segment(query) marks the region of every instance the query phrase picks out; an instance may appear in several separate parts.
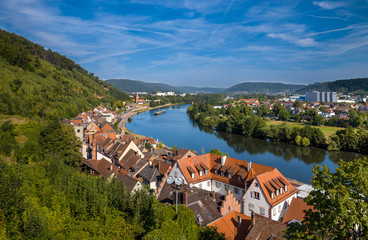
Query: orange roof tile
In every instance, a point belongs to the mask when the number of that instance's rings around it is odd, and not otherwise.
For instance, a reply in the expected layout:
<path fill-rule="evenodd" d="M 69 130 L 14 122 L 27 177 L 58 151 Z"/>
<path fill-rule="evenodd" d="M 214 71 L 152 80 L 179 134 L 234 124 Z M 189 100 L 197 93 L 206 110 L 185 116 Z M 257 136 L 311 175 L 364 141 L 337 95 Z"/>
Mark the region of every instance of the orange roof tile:
<path fill-rule="evenodd" d="M 246 235 L 247 235 L 248 229 L 251 223 L 251 217 L 249 217 L 241 213 L 234 211 L 233 211 L 228 214 L 220 218 L 209 224 L 207 225 L 210 226 L 216 227 L 218 232 L 226 234 L 225 235 L 226 239 L 245 239 Z M 238 223 L 238 219 L 240 215 L 241 219 L 241 224 L 239 227 Z"/>
<path fill-rule="evenodd" d="M 228 157 L 226 159 L 225 165 L 221 167 L 221 156 L 209 153 L 208 154 L 191 157 L 190 158 L 180 159 L 177 161 L 181 169 L 186 180 L 190 183 L 195 183 L 207 180 L 208 179 L 213 179 L 227 183 L 239 187 L 244 188 L 246 180 L 247 178 L 249 181 L 248 175 L 252 179 L 256 176 L 274 169 L 275 168 L 255 163 L 252 163 L 252 167 L 250 173 L 248 173 L 247 168 L 248 162 L 241 160 Z M 206 175 L 199 176 L 199 169 L 197 172 L 195 165 L 206 165 L 209 169 L 208 174 Z M 233 172 L 237 174 L 232 175 L 231 179 L 228 178 L 227 172 L 222 176 L 220 171 L 227 171 L 228 169 L 232 169 L 232 167 L 235 168 Z M 189 172 L 193 170 L 195 174 L 194 178 L 191 178 L 191 172 Z M 241 180 L 240 183 L 237 176 L 241 176 Z M 220 169 L 217 175 L 214 171 Z"/>
<path fill-rule="evenodd" d="M 257 175 L 256 179 L 257 179 L 268 201 L 271 205 L 272 206 L 274 206 L 283 201 L 287 198 L 294 194 L 298 192 L 298 191 L 275 167 L 273 170 Z M 283 188 L 282 195 L 280 191 L 278 197 L 275 192 L 275 191 L 280 190 L 278 189 Z M 272 200 L 271 196 L 271 193 L 273 193 L 274 197 Z M 287 186 L 287 191 L 285 191 L 285 186 Z"/>
<path fill-rule="evenodd" d="M 304 219 L 305 215 L 304 210 L 306 211 L 313 208 L 312 206 L 308 206 L 306 202 L 302 199 L 296 198 L 294 198 L 291 203 L 286 214 L 284 218 L 283 223 L 287 223 L 292 220 L 294 219 L 300 222 L 302 222 Z"/>

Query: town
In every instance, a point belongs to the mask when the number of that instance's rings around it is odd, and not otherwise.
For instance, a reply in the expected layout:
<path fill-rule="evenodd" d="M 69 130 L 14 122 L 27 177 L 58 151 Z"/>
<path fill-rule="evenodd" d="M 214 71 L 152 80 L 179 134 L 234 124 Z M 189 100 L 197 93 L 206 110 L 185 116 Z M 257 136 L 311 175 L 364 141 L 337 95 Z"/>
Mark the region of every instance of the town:
<path fill-rule="evenodd" d="M 97 107 L 92 111 L 85 112 L 70 120 L 64 119 L 63 122 L 73 126 L 77 137 L 82 141 L 82 153 L 84 158 L 82 167 L 82 171 L 91 175 L 103 178 L 110 181 L 114 178 L 124 184 L 131 194 L 139 190 L 145 189 L 154 194 L 159 201 L 168 204 L 180 204 L 186 206 L 193 211 L 197 224 L 205 226 L 215 226 L 220 233 L 224 233 L 228 239 L 250 239 L 261 234 L 263 239 L 267 239 L 272 236 L 282 237 L 288 223 L 303 220 L 303 211 L 311 208 L 303 200 L 312 189 L 311 185 L 301 183 L 295 180 L 287 178 L 275 168 L 258 164 L 249 159 L 235 159 L 225 155 L 218 155 L 211 153 L 200 155 L 195 151 L 183 148 L 169 147 L 151 137 L 136 136 L 132 133 L 127 134 L 119 128 L 131 113 L 137 107 L 141 109 L 140 104 L 130 104 L 131 108 L 127 113 L 121 115 L 102 106 Z"/>

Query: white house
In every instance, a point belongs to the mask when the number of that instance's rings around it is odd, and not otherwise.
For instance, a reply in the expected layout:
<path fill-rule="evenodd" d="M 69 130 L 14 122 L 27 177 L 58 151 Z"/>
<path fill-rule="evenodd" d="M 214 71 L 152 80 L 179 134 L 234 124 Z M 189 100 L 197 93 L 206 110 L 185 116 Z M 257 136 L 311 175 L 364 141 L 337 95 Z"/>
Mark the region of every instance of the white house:
<path fill-rule="evenodd" d="M 175 178 L 180 177 L 184 178 L 184 183 L 192 186 L 226 195 L 229 189 L 242 204 L 242 213 L 251 217 L 251 210 L 270 219 L 281 221 L 285 214 L 292 199 L 297 197 L 298 190 L 290 184 L 288 180 L 275 168 L 224 156 L 220 156 L 208 153 L 210 154 L 201 155 L 178 160 L 169 175 Z"/>

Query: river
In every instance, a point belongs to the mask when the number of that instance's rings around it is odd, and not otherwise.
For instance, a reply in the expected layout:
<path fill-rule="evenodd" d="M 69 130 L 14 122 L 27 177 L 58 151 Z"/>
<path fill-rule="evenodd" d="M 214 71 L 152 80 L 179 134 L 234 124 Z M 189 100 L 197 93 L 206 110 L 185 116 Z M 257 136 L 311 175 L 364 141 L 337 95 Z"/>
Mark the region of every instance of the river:
<path fill-rule="evenodd" d="M 198 154 L 207 153 L 212 149 L 218 149 L 223 152 L 228 153 L 230 157 L 244 160 L 275 167 L 285 176 L 307 183 L 311 180 L 313 175 L 312 168 L 315 164 L 325 164 L 334 171 L 340 158 L 349 161 L 360 156 L 354 153 L 338 151 L 339 152 L 329 152 L 325 150 L 313 147 L 301 147 L 284 143 L 267 141 L 259 139 L 221 132 L 218 132 L 210 128 L 201 128 L 189 118 L 185 111 L 189 105 L 179 105 L 165 108 L 166 113 L 157 116 L 153 115 L 155 111 L 159 111 L 160 109 L 145 112 L 138 115 L 134 116 L 133 121 L 127 124 L 128 129 L 132 132 L 156 139 L 171 147 L 174 146 L 195 150 Z"/>

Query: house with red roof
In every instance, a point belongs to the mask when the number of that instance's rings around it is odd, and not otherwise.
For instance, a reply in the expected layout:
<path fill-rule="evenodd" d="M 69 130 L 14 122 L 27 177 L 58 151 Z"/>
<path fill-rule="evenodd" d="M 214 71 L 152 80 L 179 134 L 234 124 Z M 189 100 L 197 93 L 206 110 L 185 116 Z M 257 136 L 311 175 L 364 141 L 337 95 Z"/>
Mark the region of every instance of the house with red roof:
<path fill-rule="evenodd" d="M 241 212 L 249 217 L 253 211 L 268 218 L 281 222 L 289 206 L 292 199 L 297 197 L 298 191 L 276 168 L 224 156 L 220 156 L 209 153 L 184 159 L 178 159 L 169 175 L 175 178 L 180 177 L 184 178 L 184 183 L 194 187 L 226 195 L 229 189 L 233 194 L 242 204 Z"/>

